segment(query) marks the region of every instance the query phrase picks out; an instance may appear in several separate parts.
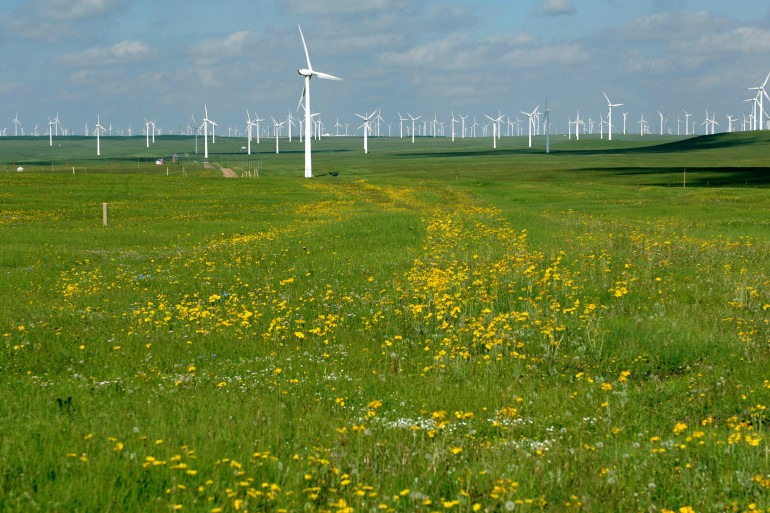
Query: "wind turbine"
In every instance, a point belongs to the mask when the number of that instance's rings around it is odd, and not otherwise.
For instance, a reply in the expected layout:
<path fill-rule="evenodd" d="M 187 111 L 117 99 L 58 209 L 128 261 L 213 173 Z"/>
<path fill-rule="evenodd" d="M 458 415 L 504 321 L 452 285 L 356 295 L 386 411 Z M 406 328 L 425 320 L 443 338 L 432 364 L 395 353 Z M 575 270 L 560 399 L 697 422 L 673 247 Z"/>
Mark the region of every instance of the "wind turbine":
<path fill-rule="evenodd" d="M 531 149 L 532 145 L 532 133 L 533 123 L 535 116 L 538 111 L 539 107 L 539 105 L 531 112 L 533 113 L 528 113 L 523 111 L 519 111 L 523 114 L 526 115 L 529 119 L 529 128 L 528 132 L 529 136 L 529 146 Z"/>
<path fill-rule="evenodd" d="M 465 139 L 465 120 L 470 116 L 468 115 L 464 116 L 460 115 L 461 121 L 461 132 L 462 130 L 461 138 Z"/>
<path fill-rule="evenodd" d="M 400 138 L 403 139 L 403 123 L 405 120 L 406 122 L 408 118 L 403 118 L 399 111 L 399 113 L 398 113 L 400 124 L 399 122 L 400 128 Z"/>
<path fill-rule="evenodd" d="M 693 115 L 684 110 L 683 108 L 683 111 L 685 115 L 685 124 L 686 134 L 684 135 L 690 135 L 689 128 L 689 118 Z"/>
<path fill-rule="evenodd" d="M 414 117 L 409 113 L 408 112 L 407 116 L 411 119 L 412 123 L 412 128 L 411 132 L 412 140 L 412 144 L 414 144 L 415 140 L 415 121 L 421 118 L 421 116 L 415 117 Z"/>
<path fill-rule="evenodd" d="M 334 127 L 336 131 L 336 137 L 339 137 L 339 130 L 342 126 L 339 121 L 339 118 L 337 117 Z"/>
<path fill-rule="evenodd" d="M 497 135 L 497 123 L 503 119 L 504 115 L 501 115 L 497 118 L 493 118 L 489 115 L 485 115 L 485 117 L 491 121 L 493 126 L 493 148 L 496 149 Z"/>
<path fill-rule="evenodd" d="M 260 145 L 260 122 L 265 120 L 260 118 L 255 113 L 255 119 L 252 120 L 252 121 L 256 128 L 257 136 L 256 144 Z"/>
<path fill-rule="evenodd" d="M 613 140 L 612 139 L 612 111 L 613 107 L 623 106 L 625 104 L 612 104 L 606 93 L 602 92 L 607 101 L 609 113 L 608 118 L 608 125 L 609 141 Z M 625 121 L 625 116 L 624 119 Z"/>
<path fill-rule="evenodd" d="M 460 120 L 455 119 L 455 117 L 453 112 L 452 110 L 451 129 L 451 138 L 452 142 L 455 142 L 455 124 Z"/>
<path fill-rule="evenodd" d="M 20 121 L 18 119 L 18 113 L 16 113 L 16 115 L 14 119 L 11 121 L 14 123 L 15 127 L 14 135 L 17 136 L 18 136 L 18 129 L 21 125 Z"/>
<path fill-rule="evenodd" d="M 271 117 L 272 120 L 274 125 L 274 133 L 276 140 L 276 154 L 279 154 L 279 141 L 280 131 L 286 123 L 286 121 L 280 122 L 280 123 L 275 120 L 275 118 Z"/>
<path fill-rule="evenodd" d="M 292 129 L 295 124 L 290 110 L 289 108 L 288 115 L 288 116 L 286 121 L 288 130 L 288 135 L 289 141 L 291 144 L 292 140 Z"/>
<path fill-rule="evenodd" d="M 251 120 L 249 111 L 250 110 L 246 109 L 247 113 L 247 154 L 251 156 L 251 150 L 252 130 L 253 125 L 254 127 L 254 122 Z"/>
<path fill-rule="evenodd" d="M 305 101 L 305 178 L 312 178 L 313 174 L 312 169 L 311 138 L 311 133 L 312 113 L 310 105 L 310 80 L 314 75 L 322 79 L 337 80 L 342 80 L 341 78 L 313 70 L 309 57 L 307 46 L 299 24 L 298 26 L 307 60 L 307 68 L 303 69 L 298 69 L 298 73 L 304 77 L 304 87 L 302 96 L 299 101 L 301 105 L 303 97 Z"/>
<path fill-rule="evenodd" d="M 365 154 L 368 154 L 368 133 L 370 129 L 370 122 L 373 118 L 377 112 L 375 110 L 372 114 L 368 114 L 364 116 L 356 113 L 356 115 L 363 120 L 363 124 L 359 128 L 364 128 L 364 148 Z"/>
<path fill-rule="evenodd" d="M 767 77 L 761 86 L 757 87 L 748 88 L 747 90 L 754 90 L 758 91 L 759 105 L 759 131 L 763 130 L 764 112 L 763 105 L 763 101 L 764 97 L 768 96 L 765 90 L 765 87 L 770 79 L 770 73 L 768 73 Z"/>
<path fill-rule="evenodd" d="M 728 129 L 728 133 L 732 133 L 733 131 L 733 123 L 734 121 L 738 121 L 738 118 L 734 118 L 734 117 L 728 114 L 725 114 L 726 118 L 727 117 L 729 124 Z"/>
<path fill-rule="evenodd" d="M 52 146 L 52 140 L 54 128 L 52 127 L 54 126 L 56 122 L 54 121 L 49 117 L 49 142 L 49 146 Z"/>
<path fill-rule="evenodd" d="M 145 123 L 146 127 L 145 131 L 146 135 L 146 147 L 149 148 L 149 144 L 150 128 L 151 122 L 148 121 L 146 117 L 145 119 Z"/>
<path fill-rule="evenodd" d="M 103 129 L 104 131 L 104 126 L 101 126 L 100 121 L 99 114 L 97 114 L 96 134 L 97 138 L 97 156 L 101 156 L 100 149 L 100 134 Z"/>
<path fill-rule="evenodd" d="M 660 133 L 661 137 L 663 135 L 663 131 L 664 119 L 665 114 L 658 110 L 658 113 L 660 117 Z"/>
<path fill-rule="evenodd" d="M 211 124 L 212 126 L 212 135 L 213 133 L 213 127 L 217 125 L 211 120 L 208 117 L 207 109 L 207 105 L 204 104 L 204 113 L 205 113 L 203 121 L 204 137 L 204 158 L 208 160 L 208 125 Z"/>
<path fill-rule="evenodd" d="M 545 122 L 546 142 L 546 153 L 549 154 L 550 152 L 550 111 L 548 108 L 548 98 L 546 93 L 545 107 L 544 118 Z"/>

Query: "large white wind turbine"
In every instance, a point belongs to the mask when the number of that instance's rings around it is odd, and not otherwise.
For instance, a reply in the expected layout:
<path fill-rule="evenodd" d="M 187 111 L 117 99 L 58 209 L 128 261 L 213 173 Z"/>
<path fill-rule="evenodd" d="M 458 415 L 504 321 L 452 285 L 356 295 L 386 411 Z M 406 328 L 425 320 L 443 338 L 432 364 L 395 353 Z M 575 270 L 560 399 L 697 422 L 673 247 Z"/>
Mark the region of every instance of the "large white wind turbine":
<path fill-rule="evenodd" d="M 461 121 L 461 132 L 462 130 L 461 138 L 465 139 L 465 120 L 470 116 L 468 115 L 464 116 L 460 115 Z"/>
<path fill-rule="evenodd" d="M 658 110 L 658 113 L 660 117 L 660 133 L 661 137 L 663 135 L 663 131 L 664 119 L 665 114 Z"/>
<path fill-rule="evenodd" d="M 733 115 L 725 114 L 728 120 L 729 125 L 728 126 L 728 133 L 732 133 L 733 131 L 733 123 L 739 119 L 732 116 Z"/>
<path fill-rule="evenodd" d="M 371 127 L 370 123 L 371 121 L 377 113 L 375 110 L 372 114 L 368 114 L 364 116 L 356 113 L 356 115 L 363 120 L 363 124 L 358 128 L 363 128 L 364 132 L 364 150 L 365 154 L 368 154 L 368 133 Z"/>
<path fill-rule="evenodd" d="M 52 140 L 54 128 L 53 128 L 56 123 L 57 122 L 53 121 L 49 116 L 49 142 L 49 146 L 52 146 Z"/>
<path fill-rule="evenodd" d="M 336 80 L 342 80 L 341 78 L 324 73 L 318 72 L 313 70 L 309 57 L 307 46 L 300 26 L 298 26 L 307 60 L 307 68 L 298 70 L 299 74 L 304 77 L 304 84 L 303 95 L 305 102 L 305 121 L 304 125 L 305 135 L 305 178 L 312 178 L 313 174 L 312 169 L 311 138 L 311 133 L 312 113 L 310 103 L 310 81 L 313 75 L 323 79 Z M 301 96 L 300 105 L 303 98 Z"/>
<path fill-rule="evenodd" d="M 606 93 L 602 92 L 607 101 L 608 105 L 609 114 L 608 115 L 608 126 L 609 140 L 612 141 L 612 111 L 613 107 L 623 106 L 625 104 L 612 104 Z"/>
<path fill-rule="evenodd" d="M 501 114 L 498 118 L 493 118 L 489 115 L 485 115 L 485 117 L 491 121 L 493 126 L 493 148 L 496 149 L 497 136 L 497 132 L 498 122 L 500 122 L 504 116 L 504 115 Z"/>
<path fill-rule="evenodd" d="M 203 121 L 204 139 L 204 158 L 208 160 L 208 125 L 212 123 L 212 134 L 213 132 L 213 126 L 216 124 L 208 118 L 207 105 L 204 105 L 204 117 Z"/>
<path fill-rule="evenodd" d="M 399 122 L 400 128 L 400 138 L 403 139 L 403 123 L 405 120 L 406 122 L 408 118 L 403 118 L 399 111 L 399 114 L 398 112 L 400 124 Z"/>
<path fill-rule="evenodd" d="M 276 154 L 279 154 L 279 141 L 280 131 L 286 123 L 287 121 L 280 122 L 280 123 L 271 116 L 274 126 L 274 133 L 276 140 Z"/>
<path fill-rule="evenodd" d="M 412 123 L 411 136 L 412 134 L 412 142 L 414 145 L 415 139 L 415 121 L 421 118 L 421 116 L 415 117 L 414 117 L 409 113 L 408 112 L 407 116 L 411 119 Z"/>
<path fill-rule="evenodd" d="M 585 128 L 585 122 L 580 119 L 580 113 L 578 110 L 576 120 L 576 137 L 577 141 L 579 141 L 580 131 L 581 126 Z"/>
<path fill-rule="evenodd" d="M 16 113 L 16 115 L 14 119 L 12 121 L 14 124 L 14 135 L 17 136 L 18 136 L 18 130 L 21 125 L 21 124 L 18 118 L 18 113 Z"/>
<path fill-rule="evenodd" d="M 104 128 L 105 127 L 101 126 L 100 121 L 99 114 L 97 114 L 96 134 L 97 142 L 97 156 L 100 156 L 100 134 Z"/>
<path fill-rule="evenodd" d="M 246 109 L 247 113 L 247 155 L 251 155 L 252 128 L 256 124 L 250 119 L 250 114 L 248 109 Z"/>
<path fill-rule="evenodd" d="M 145 131 L 146 135 L 146 147 L 149 148 L 149 144 L 150 128 L 149 128 L 151 123 L 145 117 L 145 123 L 146 127 Z"/>
<path fill-rule="evenodd" d="M 690 135 L 689 128 L 689 120 L 692 115 L 685 110 L 683 108 L 683 111 L 685 115 L 685 123 L 686 135 Z"/>
<path fill-rule="evenodd" d="M 763 104 L 764 97 L 768 96 L 765 90 L 766 85 L 770 79 L 770 73 L 768 73 L 767 77 L 761 86 L 757 87 L 748 88 L 747 90 L 754 90 L 758 91 L 759 105 L 759 122 L 758 129 L 763 130 L 764 113 Z"/>
<path fill-rule="evenodd" d="M 520 112 L 525 115 L 529 118 L 529 128 L 528 132 L 529 136 L 529 147 L 532 148 L 532 131 L 535 118 L 536 114 L 538 113 L 539 105 L 530 113 L 522 111 Z"/>

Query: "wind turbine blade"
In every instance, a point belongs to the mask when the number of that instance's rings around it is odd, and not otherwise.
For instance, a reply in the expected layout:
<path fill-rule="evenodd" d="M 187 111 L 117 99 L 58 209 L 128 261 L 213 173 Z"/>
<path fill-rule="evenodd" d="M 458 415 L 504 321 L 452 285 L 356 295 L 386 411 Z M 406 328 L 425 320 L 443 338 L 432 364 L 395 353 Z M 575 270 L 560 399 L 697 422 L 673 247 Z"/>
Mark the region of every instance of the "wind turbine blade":
<path fill-rule="evenodd" d="M 305 87 L 303 87 L 303 91 L 299 101 L 298 104 L 297 110 L 296 111 L 298 112 L 300 108 L 305 97 L 306 91 Z"/>
<path fill-rule="evenodd" d="M 763 89 L 767 84 L 770 79 L 770 74 L 769 72 L 766 78 L 761 87 Z"/>
<path fill-rule="evenodd" d="M 611 106 L 611 102 L 610 100 L 606 94 L 607 93 L 603 92 L 602 93 L 606 99 L 609 106 L 610 104 Z"/>
<path fill-rule="evenodd" d="M 301 28 L 298 23 L 298 28 L 300 33 L 303 44 L 304 49 L 306 56 L 307 61 L 308 69 L 312 71 L 312 66 L 309 57 L 309 55 L 305 40 L 304 41 L 304 36 L 302 32 Z"/>
<path fill-rule="evenodd" d="M 313 75 L 323 79 L 336 80 L 341 81 L 344 79 L 335 76 L 324 73 L 318 72 L 313 71 Z"/>

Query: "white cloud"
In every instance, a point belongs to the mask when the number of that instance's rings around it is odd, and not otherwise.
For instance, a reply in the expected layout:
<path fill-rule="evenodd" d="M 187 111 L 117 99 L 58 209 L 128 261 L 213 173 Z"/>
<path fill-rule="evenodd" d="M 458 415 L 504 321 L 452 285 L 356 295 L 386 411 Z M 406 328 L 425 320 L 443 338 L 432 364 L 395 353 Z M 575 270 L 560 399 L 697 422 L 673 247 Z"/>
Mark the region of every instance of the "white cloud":
<path fill-rule="evenodd" d="M 43 16 L 56 19 L 80 19 L 94 16 L 102 13 L 124 2 L 124 0 L 37 0 L 29 6 Z"/>
<path fill-rule="evenodd" d="M 502 57 L 501 62 L 504 65 L 516 68 L 526 68 L 556 66 L 571 66 L 586 63 L 589 59 L 589 54 L 578 44 L 572 44 L 568 45 L 558 45 L 536 48 L 516 49 L 509 52 Z"/>
<path fill-rule="evenodd" d="M 401 9 L 408 5 L 406 0 L 336 0 L 332 2 L 327 2 L 315 0 L 288 0 L 288 6 L 289 10 L 296 14 L 328 16 L 329 15 L 351 13 L 363 13 L 373 11 L 377 11 Z"/>
<path fill-rule="evenodd" d="M 723 28 L 727 25 L 727 21 L 713 16 L 704 11 L 694 13 L 681 11 L 673 11 L 640 18 L 631 21 L 622 28 L 620 33 L 626 38 L 642 41 L 650 41 L 654 40 L 665 41 L 673 41 L 690 39 L 706 33 L 712 33 Z"/>
<path fill-rule="evenodd" d="M 540 5 L 535 12 L 536 14 L 552 16 L 575 14 L 576 10 L 572 0 L 541 0 Z"/>
<path fill-rule="evenodd" d="M 463 71 L 504 66 L 508 68 L 528 68 L 558 65 L 572 65 L 584 63 L 590 58 L 588 53 L 580 44 L 554 45 L 540 45 L 536 38 L 526 32 L 505 36 L 495 36 L 476 42 L 463 35 L 454 35 L 400 52 L 386 52 L 381 55 L 381 62 L 386 65 L 446 70 Z"/>
<path fill-rule="evenodd" d="M 697 43 L 698 50 L 705 52 L 715 52 L 764 53 L 770 52 L 770 31 L 754 27 L 740 27 L 732 31 L 715 35 L 702 36 Z"/>
<path fill-rule="evenodd" d="M 191 57 L 197 61 L 219 61 L 224 57 L 236 57 L 244 55 L 250 46 L 254 46 L 254 42 L 250 31 L 239 31 L 222 38 L 212 38 L 206 39 L 194 45 L 191 50 Z"/>
<path fill-rule="evenodd" d="M 56 41 L 63 38 L 77 38 L 84 37 L 82 31 L 76 29 L 74 24 L 80 20 L 97 17 L 108 12 L 115 7 L 125 3 L 125 0 L 33 0 L 16 8 L 0 15 L 0 27 L 11 34 L 30 39 L 39 39 L 51 41 Z"/>
<path fill-rule="evenodd" d="M 106 48 L 91 48 L 78 52 L 69 53 L 55 59 L 55 63 L 63 66 L 78 67 L 96 67 L 108 65 L 133 63 L 142 61 L 150 54 L 150 47 L 145 43 L 137 41 L 123 41 Z"/>

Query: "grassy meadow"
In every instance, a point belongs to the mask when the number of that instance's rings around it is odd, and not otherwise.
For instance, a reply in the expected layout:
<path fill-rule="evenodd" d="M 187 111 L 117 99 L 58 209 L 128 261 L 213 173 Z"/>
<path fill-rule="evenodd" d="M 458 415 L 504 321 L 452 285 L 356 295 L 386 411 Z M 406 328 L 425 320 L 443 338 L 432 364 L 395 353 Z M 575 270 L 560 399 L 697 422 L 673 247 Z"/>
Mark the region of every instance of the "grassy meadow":
<path fill-rule="evenodd" d="M 552 136 L 550 156 L 543 153 L 543 137 L 529 150 L 525 138 L 501 138 L 496 152 L 486 139 L 369 139 L 370 155 L 364 155 L 362 138 L 329 138 L 314 143 L 315 179 L 303 180 L 301 143 L 263 139 L 247 157 L 244 139 L 217 138 L 206 168 L 191 137 L 163 136 L 148 150 L 144 138 L 102 137 L 102 157 L 96 158 L 94 139 L 76 138 L 0 138 L 0 447 L 0 511 L 233 512 L 505 512 L 509 511 L 678 512 L 770 511 L 770 266 L 770 135 L 751 133 L 692 138 L 619 136 L 613 142 Z M 181 164 L 156 166 L 153 160 L 177 153 Z M 224 179 L 218 166 L 232 169 L 242 178 Z M 102 202 L 109 202 L 109 225 L 102 226 Z"/>

